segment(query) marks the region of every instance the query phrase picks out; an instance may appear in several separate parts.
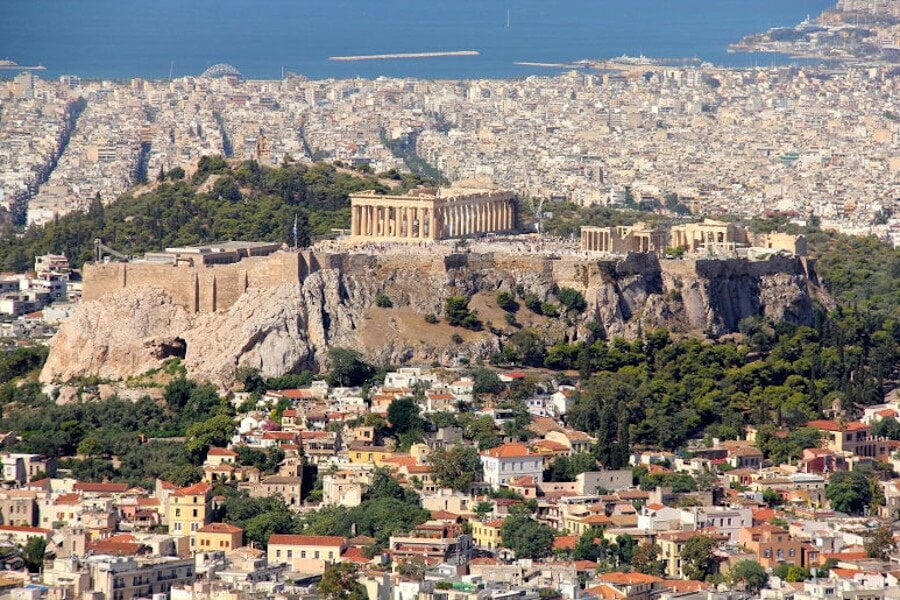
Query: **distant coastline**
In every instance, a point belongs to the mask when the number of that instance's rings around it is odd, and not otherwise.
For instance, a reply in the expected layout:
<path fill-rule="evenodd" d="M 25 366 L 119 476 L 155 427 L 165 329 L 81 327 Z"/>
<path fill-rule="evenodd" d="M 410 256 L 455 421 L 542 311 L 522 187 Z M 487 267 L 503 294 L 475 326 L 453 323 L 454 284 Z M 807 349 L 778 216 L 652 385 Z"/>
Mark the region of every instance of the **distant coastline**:
<path fill-rule="evenodd" d="M 473 50 L 463 50 L 461 51 L 427 52 L 409 53 L 374 54 L 370 55 L 334 56 L 329 57 L 328 60 L 342 62 L 356 61 L 375 60 L 408 59 L 446 57 L 473 56 L 479 56 L 480 52 Z"/>

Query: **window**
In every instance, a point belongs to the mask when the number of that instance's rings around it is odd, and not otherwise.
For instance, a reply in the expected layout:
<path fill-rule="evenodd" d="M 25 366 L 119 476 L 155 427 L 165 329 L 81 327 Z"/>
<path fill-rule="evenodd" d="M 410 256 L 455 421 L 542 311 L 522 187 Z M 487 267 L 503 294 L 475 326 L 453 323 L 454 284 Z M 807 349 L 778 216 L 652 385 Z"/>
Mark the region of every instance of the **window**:
<path fill-rule="evenodd" d="M 305 559 L 306 557 L 306 552 L 307 551 L 303 550 L 301 552 L 301 558 Z"/>
<path fill-rule="evenodd" d="M 174 525 L 175 532 L 176 531 L 181 531 L 181 524 L 180 522 L 176 522 Z"/>
<path fill-rule="evenodd" d="M 193 509 L 193 517 L 197 517 L 198 515 L 198 511 L 197 509 Z"/>
<path fill-rule="evenodd" d="M 319 559 L 320 557 L 320 553 L 317 549 L 314 553 L 314 557 L 315 559 Z"/>
<path fill-rule="evenodd" d="M 293 557 L 293 551 L 289 549 L 288 551 L 287 549 L 287 557 L 288 559 L 292 559 Z"/>
<path fill-rule="evenodd" d="M 276 549 L 276 558 L 280 558 L 281 556 L 281 551 L 280 549 Z"/>
<path fill-rule="evenodd" d="M 176 517 L 180 517 L 181 516 L 181 512 L 180 508 L 176 508 L 175 511 L 175 515 Z"/>

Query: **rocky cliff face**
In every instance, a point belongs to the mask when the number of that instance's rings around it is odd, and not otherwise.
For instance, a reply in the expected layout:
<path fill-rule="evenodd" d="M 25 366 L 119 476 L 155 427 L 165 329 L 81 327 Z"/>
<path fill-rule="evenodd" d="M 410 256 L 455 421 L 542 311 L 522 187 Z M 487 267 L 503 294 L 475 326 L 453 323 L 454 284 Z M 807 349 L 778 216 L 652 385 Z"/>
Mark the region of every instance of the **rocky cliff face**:
<path fill-rule="evenodd" d="M 587 334 L 589 321 L 599 323 L 608 335 L 632 336 L 663 325 L 677 331 L 720 334 L 735 330 L 740 320 L 752 315 L 807 324 L 812 321 L 812 296 L 820 294 L 800 260 L 777 257 L 767 261 L 660 261 L 649 255 L 632 255 L 616 262 L 484 255 L 453 255 L 427 264 L 358 256 L 330 264 L 308 275 L 301 284 L 249 289 L 226 311 L 196 314 L 175 303 L 164 290 L 153 288 L 124 289 L 81 305 L 52 341 L 50 355 L 40 378 L 46 382 L 65 382 L 77 376 L 92 375 L 114 380 L 144 373 L 173 356 L 181 357 L 190 375 L 226 387 L 233 385 L 236 368 L 245 365 L 259 368 L 266 377 L 322 365 L 329 346 L 356 347 L 373 361 L 391 363 L 449 361 L 459 354 L 485 358 L 499 349 L 505 337 L 515 331 L 493 300 L 496 291 L 522 289 L 548 301 L 559 287 L 573 287 L 583 292 L 589 307 L 573 320 L 540 318 L 521 307 L 517 319 L 553 338 L 579 339 Z M 491 329 L 475 332 L 425 322 L 425 314 L 440 315 L 445 297 L 465 294 Z M 375 297 L 383 291 L 395 305 L 388 309 L 375 307 Z"/>

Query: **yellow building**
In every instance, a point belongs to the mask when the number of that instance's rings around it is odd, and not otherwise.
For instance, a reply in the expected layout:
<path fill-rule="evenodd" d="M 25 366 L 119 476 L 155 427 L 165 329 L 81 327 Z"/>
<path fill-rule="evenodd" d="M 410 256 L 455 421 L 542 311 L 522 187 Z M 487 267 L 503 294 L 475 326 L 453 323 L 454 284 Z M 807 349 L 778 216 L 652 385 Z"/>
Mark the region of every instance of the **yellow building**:
<path fill-rule="evenodd" d="M 501 537 L 500 532 L 503 524 L 503 520 L 498 519 L 485 522 L 476 521 L 472 523 L 472 538 L 475 544 L 481 548 L 492 551 L 501 546 Z"/>
<path fill-rule="evenodd" d="M 223 551 L 228 552 L 242 546 L 243 544 L 243 530 L 236 526 L 225 523 L 210 523 L 196 531 L 192 536 L 194 539 L 192 546 L 197 552 L 218 551 Z"/>
<path fill-rule="evenodd" d="M 385 461 L 394 456 L 394 452 L 386 446 L 378 446 L 356 443 L 351 443 L 347 451 L 350 463 L 355 464 L 373 464 L 378 467 L 386 466 Z"/>
<path fill-rule="evenodd" d="M 570 534 L 579 536 L 591 529 L 602 529 L 610 526 L 612 523 L 611 519 L 604 514 L 593 513 L 585 511 L 566 515 L 563 520 L 563 529 L 568 531 Z"/>
<path fill-rule="evenodd" d="M 208 483 L 202 482 L 187 487 L 181 488 L 169 494 L 168 520 L 170 534 L 177 537 L 191 537 L 191 550 L 195 550 L 193 534 L 212 521 L 212 486 Z"/>

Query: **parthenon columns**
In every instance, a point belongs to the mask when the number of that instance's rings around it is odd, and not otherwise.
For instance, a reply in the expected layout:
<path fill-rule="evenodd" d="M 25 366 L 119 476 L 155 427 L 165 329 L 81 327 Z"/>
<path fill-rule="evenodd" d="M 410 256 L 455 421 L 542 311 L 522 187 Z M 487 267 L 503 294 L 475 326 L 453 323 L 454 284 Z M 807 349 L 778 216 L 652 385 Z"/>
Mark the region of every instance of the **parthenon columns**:
<path fill-rule="evenodd" d="M 447 237 L 464 237 L 478 234 L 513 230 L 515 226 L 514 194 L 510 192 L 481 191 L 452 195 L 442 195 L 438 193 L 423 193 L 404 196 L 387 196 L 366 192 L 351 195 L 351 237 L 358 239 L 375 239 L 399 241 L 437 240 Z"/>

